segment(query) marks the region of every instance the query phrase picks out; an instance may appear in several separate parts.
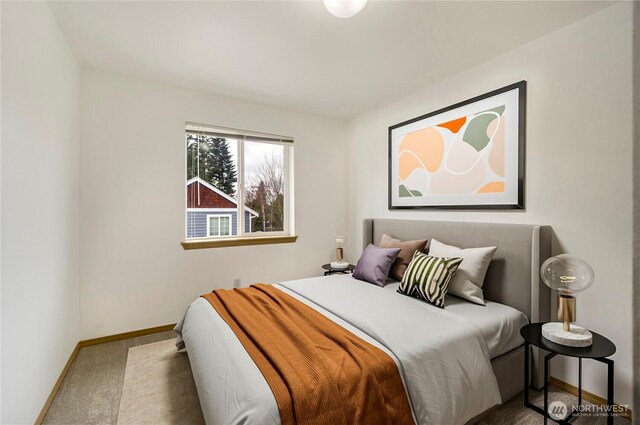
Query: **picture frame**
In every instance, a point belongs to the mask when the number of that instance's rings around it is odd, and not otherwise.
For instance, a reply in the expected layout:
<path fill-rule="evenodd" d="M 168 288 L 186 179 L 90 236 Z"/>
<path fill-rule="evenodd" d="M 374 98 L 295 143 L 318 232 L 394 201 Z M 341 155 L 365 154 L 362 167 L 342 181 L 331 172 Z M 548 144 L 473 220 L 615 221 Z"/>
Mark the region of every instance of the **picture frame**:
<path fill-rule="evenodd" d="M 526 82 L 524 80 L 389 127 L 388 132 L 388 209 L 524 209 Z"/>

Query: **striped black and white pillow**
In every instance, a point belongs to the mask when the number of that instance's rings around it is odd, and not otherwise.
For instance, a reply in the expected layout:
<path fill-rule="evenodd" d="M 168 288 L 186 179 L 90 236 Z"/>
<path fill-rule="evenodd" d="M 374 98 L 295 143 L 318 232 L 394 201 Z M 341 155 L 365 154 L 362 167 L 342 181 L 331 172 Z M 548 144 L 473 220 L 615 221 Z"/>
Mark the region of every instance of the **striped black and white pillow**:
<path fill-rule="evenodd" d="M 451 278 L 458 268 L 463 259 L 455 257 L 448 258 L 438 257 L 433 257 L 416 251 L 411 262 L 410 262 L 399 287 L 398 292 L 407 295 L 425 300 L 439 307 L 444 307 L 444 300 Z"/>

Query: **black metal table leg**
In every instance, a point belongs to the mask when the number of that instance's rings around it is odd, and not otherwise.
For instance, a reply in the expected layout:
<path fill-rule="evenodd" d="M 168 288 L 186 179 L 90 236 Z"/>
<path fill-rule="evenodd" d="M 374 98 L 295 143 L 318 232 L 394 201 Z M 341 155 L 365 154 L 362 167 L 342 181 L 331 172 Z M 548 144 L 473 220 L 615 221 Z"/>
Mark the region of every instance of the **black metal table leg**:
<path fill-rule="evenodd" d="M 544 367 L 544 387 L 543 385 L 544 393 L 544 405 L 543 409 L 545 413 L 545 418 L 544 423 L 546 424 L 549 417 L 548 410 L 548 398 L 549 376 L 549 361 L 558 354 L 555 353 L 550 353 L 545 356 Z"/>
<path fill-rule="evenodd" d="M 544 416 L 545 425 L 550 417 L 547 411 L 548 407 L 547 405 L 548 397 L 547 393 L 548 389 L 548 378 L 549 374 L 548 365 L 548 361 L 557 354 L 549 353 L 545 358 L 545 385 L 542 386 L 545 394 L 545 408 L 543 409 L 536 405 L 531 403 L 529 394 L 530 378 L 530 344 L 525 341 L 524 347 L 525 351 L 524 360 L 525 360 L 524 375 L 524 405 Z"/>
<path fill-rule="evenodd" d="M 529 357 L 530 345 L 525 340 L 524 348 L 525 352 L 524 357 L 524 365 L 525 363 L 524 370 L 524 404 L 528 407 L 530 403 L 529 400 L 529 378 L 530 362 Z"/>
<path fill-rule="evenodd" d="M 608 367 L 608 381 L 607 388 L 608 386 L 607 395 L 608 410 L 607 425 L 613 425 L 613 421 L 614 389 L 614 361 L 609 359 L 604 358 L 605 363 L 607 363 Z"/>
<path fill-rule="evenodd" d="M 544 424 L 546 425 L 548 421 L 548 397 L 549 375 L 549 362 L 551 358 L 555 357 L 555 353 L 550 353 L 545 356 L 544 367 L 544 384 L 543 382 L 544 398 L 543 411 L 545 412 L 544 417 Z"/>
<path fill-rule="evenodd" d="M 524 405 L 540 414 L 545 418 L 545 425 L 550 418 L 561 425 L 568 425 L 577 416 L 581 414 L 582 404 L 582 358 L 589 358 L 607 364 L 608 368 L 607 393 L 607 425 L 613 425 L 613 418 L 616 413 L 614 409 L 614 361 L 608 358 L 616 352 L 615 344 L 602 335 L 592 332 L 592 344 L 589 348 L 564 346 L 545 339 L 542 333 L 542 329 L 545 323 L 532 323 L 521 328 L 520 332 L 525 342 L 524 346 L 525 350 L 525 375 L 524 380 L 525 386 Z M 578 391 L 577 396 L 578 404 L 572 408 L 564 418 L 556 420 L 560 409 L 552 415 L 549 412 L 549 362 L 555 355 L 561 355 L 573 357 L 579 360 L 578 374 Z M 544 380 L 543 384 L 544 398 L 544 409 L 530 402 L 529 392 L 530 379 L 529 374 L 531 368 L 530 363 L 531 355 L 529 351 L 533 345 L 549 353 L 544 358 Z"/>
<path fill-rule="evenodd" d="M 578 409 L 579 409 L 582 403 L 582 358 L 579 358 L 579 370 L 578 389 Z"/>

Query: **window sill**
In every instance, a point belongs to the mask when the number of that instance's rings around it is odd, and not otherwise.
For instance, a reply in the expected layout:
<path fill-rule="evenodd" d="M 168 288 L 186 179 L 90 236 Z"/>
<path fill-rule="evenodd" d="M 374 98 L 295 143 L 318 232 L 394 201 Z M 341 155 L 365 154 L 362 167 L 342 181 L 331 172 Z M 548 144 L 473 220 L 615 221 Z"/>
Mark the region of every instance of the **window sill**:
<path fill-rule="evenodd" d="M 201 249 L 240 246 L 260 245 L 273 244 L 292 243 L 296 242 L 298 236 L 265 236 L 261 237 L 250 237 L 236 238 L 214 239 L 191 240 L 181 241 L 184 250 Z"/>

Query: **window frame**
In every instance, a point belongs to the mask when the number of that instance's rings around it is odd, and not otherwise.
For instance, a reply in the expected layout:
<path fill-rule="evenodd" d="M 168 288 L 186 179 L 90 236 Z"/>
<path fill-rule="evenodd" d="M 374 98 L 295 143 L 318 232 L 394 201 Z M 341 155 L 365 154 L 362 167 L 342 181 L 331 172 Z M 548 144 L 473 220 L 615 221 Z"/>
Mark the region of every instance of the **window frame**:
<path fill-rule="evenodd" d="M 188 214 L 194 208 L 188 208 L 187 189 L 187 158 L 188 154 L 185 143 L 184 148 L 184 160 L 185 202 L 184 206 L 185 216 L 185 238 L 182 242 L 183 249 L 209 248 L 227 246 L 267 244 L 274 243 L 291 243 L 296 241 L 294 222 L 294 141 L 292 137 L 275 135 L 186 122 L 185 127 L 185 141 L 187 133 L 206 135 L 223 138 L 237 143 L 236 167 L 237 178 L 236 185 L 236 195 L 237 235 L 232 234 L 232 221 L 230 217 L 230 236 L 210 236 L 210 225 L 209 216 L 220 216 L 215 214 L 207 214 L 206 237 L 188 237 Z M 245 202 L 245 157 L 244 152 L 246 142 L 273 144 L 283 146 L 284 211 L 283 224 L 283 231 L 254 232 L 251 220 L 248 224 L 249 232 L 245 231 L 246 225 L 245 215 L 246 211 Z M 200 132 L 195 128 L 203 129 Z"/>
<path fill-rule="evenodd" d="M 232 235 L 232 214 L 206 214 L 207 225 L 207 229 L 206 233 L 208 238 L 218 238 L 227 237 Z M 221 223 L 220 218 L 227 218 L 229 221 L 229 235 L 220 235 Z M 210 219 L 214 217 L 218 219 L 218 235 L 211 235 L 211 224 Z"/>

